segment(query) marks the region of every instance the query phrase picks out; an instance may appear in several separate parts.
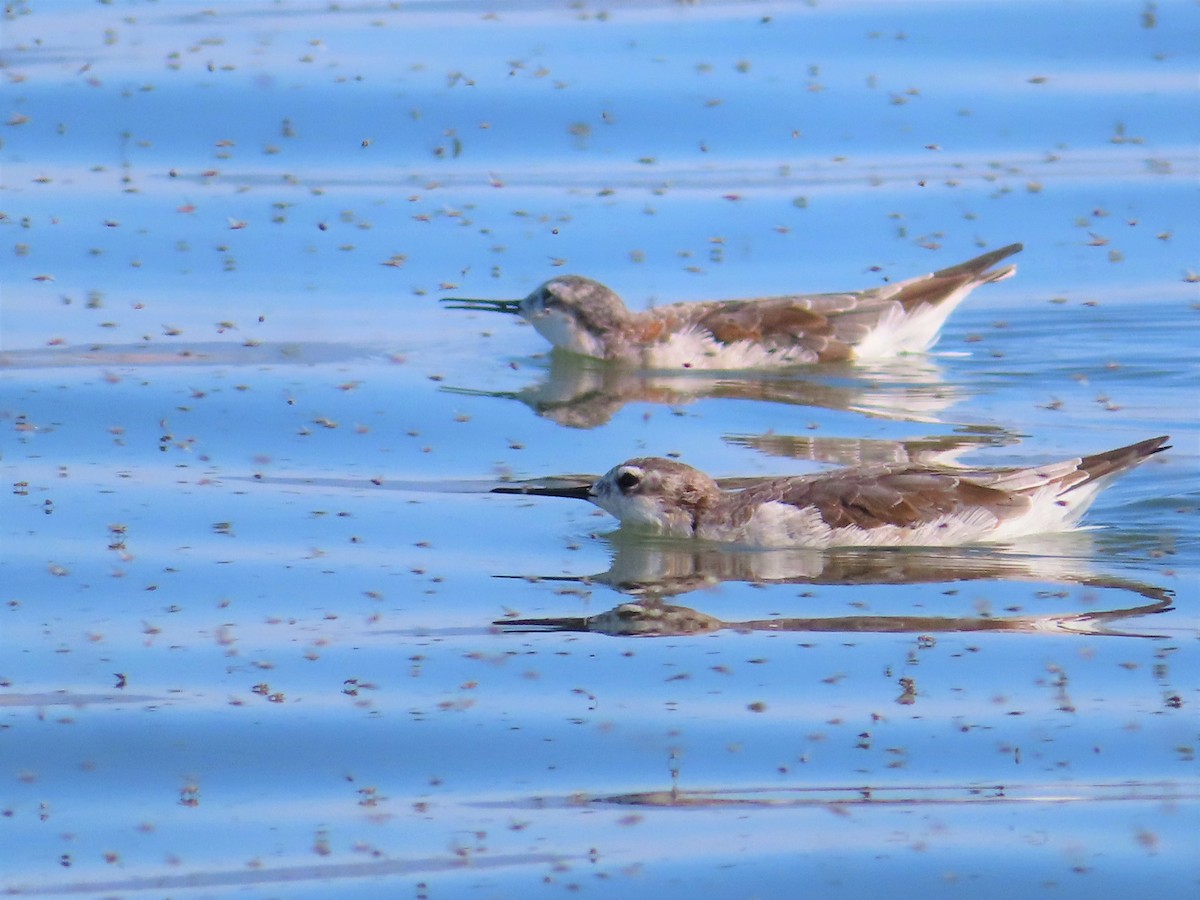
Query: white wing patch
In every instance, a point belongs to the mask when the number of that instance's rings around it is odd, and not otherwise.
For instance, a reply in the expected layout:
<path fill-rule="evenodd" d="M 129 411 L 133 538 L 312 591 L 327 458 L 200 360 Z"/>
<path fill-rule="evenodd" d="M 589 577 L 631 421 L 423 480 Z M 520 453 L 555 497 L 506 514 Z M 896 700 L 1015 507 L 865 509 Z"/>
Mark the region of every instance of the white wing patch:
<path fill-rule="evenodd" d="M 868 335 L 854 347 L 855 358 L 862 360 L 879 360 L 905 353 L 920 353 L 926 351 L 937 342 L 940 332 L 949 316 L 971 292 L 976 284 L 969 284 L 960 288 L 935 305 L 922 304 L 910 313 L 906 313 L 899 303 L 895 303 L 874 326 Z"/>

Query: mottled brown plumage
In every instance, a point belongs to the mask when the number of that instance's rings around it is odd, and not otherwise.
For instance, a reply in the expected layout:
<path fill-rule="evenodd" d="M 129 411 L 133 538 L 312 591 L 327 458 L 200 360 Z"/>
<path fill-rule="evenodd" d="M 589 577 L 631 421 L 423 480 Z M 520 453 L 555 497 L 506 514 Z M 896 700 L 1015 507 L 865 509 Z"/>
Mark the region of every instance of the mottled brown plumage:
<path fill-rule="evenodd" d="M 883 525 L 909 527 L 974 508 L 986 509 L 1000 519 L 1029 509 L 1029 498 L 1009 491 L 987 487 L 970 480 L 971 476 L 906 466 L 878 466 L 851 470 L 805 479 L 786 479 L 748 490 L 740 499 L 743 504 L 752 499 L 758 503 L 774 501 L 797 507 L 811 507 L 817 510 L 824 522 L 833 528 L 855 527 L 868 530 Z M 750 510 L 739 508 L 738 513 L 748 519 Z"/>
<path fill-rule="evenodd" d="M 753 299 L 675 303 L 639 312 L 629 311 L 620 297 L 603 285 L 581 276 L 567 275 L 550 279 L 521 301 L 445 298 L 452 308 L 506 312 L 522 316 L 558 348 L 579 354 L 650 368 L 738 368 L 885 357 L 926 350 L 936 341 L 939 329 L 950 312 L 976 286 L 1001 280 L 1015 273 L 1015 266 L 991 267 L 1021 250 L 1021 244 L 1013 244 L 927 275 L 855 292 L 787 295 Z"/>
<path fill-rule="evenodd" d="M 724 491 L 705 473 L 673 460 L 650 457 L 634 458 L 617 466 L 589 487 L 498 490 L 588 499 L 626 524 L 670 535 L 761 546 L 950 546 L 977 541 L 1007 540 L 1028 534 L 1073 529 L 1105 481 L 1167 448 L 1165 435 L 1095 455 L 1033 467 L 976 469 L 957 469 L 907 464 L 847 468 L 833 472 L 760 481 L 737 491 Z"/>

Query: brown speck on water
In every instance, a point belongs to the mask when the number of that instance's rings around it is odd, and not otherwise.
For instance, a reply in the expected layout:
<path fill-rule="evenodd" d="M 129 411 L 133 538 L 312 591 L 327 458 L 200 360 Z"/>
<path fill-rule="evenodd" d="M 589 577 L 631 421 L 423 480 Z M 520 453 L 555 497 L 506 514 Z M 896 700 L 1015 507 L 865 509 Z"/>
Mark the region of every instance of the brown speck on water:
<path fill-rule="evenodd" d="M 179 805 L 193 808 L 200 806 L 200 789 L 198 785 L 193 783 L 188 783 L 181 789 L 180 794 Z"/>

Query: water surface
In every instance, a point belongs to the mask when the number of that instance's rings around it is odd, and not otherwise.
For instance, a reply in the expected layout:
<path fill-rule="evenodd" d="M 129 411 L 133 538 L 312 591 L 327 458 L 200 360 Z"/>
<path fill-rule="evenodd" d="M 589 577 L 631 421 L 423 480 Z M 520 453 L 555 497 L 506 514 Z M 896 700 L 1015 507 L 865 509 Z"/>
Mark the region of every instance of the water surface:
<path fill-rule="evenodd" d="M 0 596 L 0 856 L 3 888 L 18 895 L 459 895 L 792 896 L 799 879 L 824 896 L 977 894 L 1105 896 L 1195 892 L 1197 881 L 1197 605 L 1200 550 L 1195 332 L 1198 301 L 1196 10 L 1194 3 L 530 3 L 106 3 L 53 10 L 13 3 L 4 20 L 3 228 L 8 240 L 0 323 Z M 632 539 L 590 505 L 486 493 L 508 481 L 597 474 L 630 455 L 669 454 L 730 480 L 909 457 L 1006 466 L 1074 456 L 1169 432 L 1175 446 L 1102 494 L 1081 533 L 939 553 L 757 552 Z M 980 290 L 952 318 L 934 355 L 883 365 L 758 373 L 631 373 L 556 355 L 513 318 L 442 310 L 439 296 L 519 297 L 551 275 L 577 271 L 614 286 L 636 309 L 671 300 L 858 288 L 939 268 L 1019 239 L 1018 276 Z"/>

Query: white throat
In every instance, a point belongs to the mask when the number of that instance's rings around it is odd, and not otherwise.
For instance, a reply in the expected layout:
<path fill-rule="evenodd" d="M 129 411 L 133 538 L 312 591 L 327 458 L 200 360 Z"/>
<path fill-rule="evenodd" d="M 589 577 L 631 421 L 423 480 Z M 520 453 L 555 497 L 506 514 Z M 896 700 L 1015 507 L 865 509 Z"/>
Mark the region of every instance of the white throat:
<path fill-rule="evenodd" d="M 530 324 L 547 340 L 556 347 L 574 353 L 597 358 L 605 358 L 606 347 L 602 337 L 584 330 L 575 318 L 557 309 L 543 309 L 529 318 Z"/>

